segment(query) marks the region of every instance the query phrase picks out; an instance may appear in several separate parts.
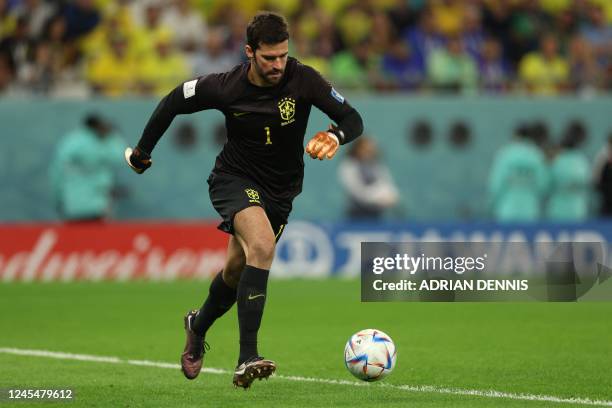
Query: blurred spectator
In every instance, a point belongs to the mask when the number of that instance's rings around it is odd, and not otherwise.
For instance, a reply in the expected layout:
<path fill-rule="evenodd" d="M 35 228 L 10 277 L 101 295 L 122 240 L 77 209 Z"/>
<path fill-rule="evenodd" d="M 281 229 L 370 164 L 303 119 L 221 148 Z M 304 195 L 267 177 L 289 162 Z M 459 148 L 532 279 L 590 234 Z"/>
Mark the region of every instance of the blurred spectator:
<path fill-rule="evenodd" d="M 34 60 L 32 64 L 35 75 L 34 81 L 43 80 L 38 83 L 38 92 L 46 92 L 49 97 L 81 97 L 88 96 L 89 90 L 84 77 L 80 51 L 76 41 L 65 42 L 66 26 L 65 18 L 61 15 L 55 15 L 46 25 L 43 36 L 37 47 L 35 56 L 45 68 L 37 67 L 38 62 Z M 43 76 L 36 79 L 37 74 Z M 45 84 L 48 79 L 49 83 Z"/>
<path fill-rule="evenodd" d="M 87 77 L 94 92 L 105 96 L 114 97 L 129 95 L 135 92 L 138 79 L 138 67 L 139 63 L 135 57 L 128 53 L 128 46 L 127 39 L 120 34 L 115 34 L 108 39 L 109 43 L 109 51 L 104 51 L 90 63 L 87 72 Z"/>
<path fill-rule="evenodd" d="M 509 57 L 509 53 L 511 38 L 510 38 L 512 14 L 510 9 L 511 5 L 505 0 L 490 0 L 485 2 L 484 2 L 482 23 L 485 32 L 492 37 L 498 39 L 502 47 L 503 53 L 505 58 Z"/>
<path fill-rule="evenodd" d="M 530 131 L 527 126 L 522 125 L 517 130 L 513 141 L 499 150 L 493 160 L 489 180 L 489 196 L 495 220 L 505 222 L 515 222 L 538 221 L 541 217 L 543 199 L 548 188 L 548 178 L 546 162 L 543 154 L 530 138 Z"/>
<path fill-rule="evenodd" d="M 411 67 L 426 67 L 432 63 L 448 68 L 453 66 L 448 57 L 451 51 L 431 53 L 445 46 L 448 38 L 448 48 L 452 48 L 456 36 L 461 39 L 463 54 L 469 55 L 479 69 L 482 79 L 469 85 L 453 80 L 448 84 L 422 82 L 419 89 L 476 91 L 499 93 L 524 89 L 542 95 L 569 93 L 588 95 L 612 90 L 612 1 L 606 0 L 311 0 L 255 0 L 248 2 L 232 0 L 0 0 L 0 42 L 9 54 L 13 78 L 10 87 L 19 94 L 40 93 L 45 86 L 28 87 L 30 80 L 23 73 L 45 72 L 34 65 L 45 50 L 49 31 L 62 33 L 49 44 L 51 60 L 62 62 L 50 77 L 61 77 L 61 85 L 50 86 L 46 96 L 78 95 L 86 76 L 80 64 L 110 53 L 109 36 L 120 36 L 126 39 L 130 56 L 141 61 L 156 53 L 154 42 L 160 33 L 168 30 L 173 33 L 174 47 L 191 62 L 203 48 L 218 46 L 205 43 L 209 24 L 223 32 L 223 56 L 233 55 L 235 61 L 244 61 L 244 29 L 248 17 L 258 9 L 271 8 L 285 14 L 291 21 L 290 53 L 324 73 L 337 57 L 344 64 L 355 61 L 347 56 L 360 54 L 357 61 L 367 61 L 367 81 L 351 85 L 364 89 L 390 89 L 413 90 L 415 85 L 397 84 L 387 76 L 405 78 L 407 65 L 396 37 L 400 36 L 408 45 Z M 23 24 L 27 23 L 25 41 L 30 44 L 26 53 L 19 51 L 15 54 L 9 45 L 18 42 L 24 45 Z M 336 71 L 342 78 L 355 76 L 356 71 L 352 65 L 349 74 Z M 355 47 L 366 42 L 369 48 L 356 54 Z"/>
<path fill-rule="evenodd" d="M 55 202 L 61 218 L 69 221 L 102 220 L 110 215 L 113 190 L 115 186 L 114 170 L 123 163 L 123 151 L 125 147 L 125 143 L 114 131 L 111 124 L 103 118 L 96 114 L 90 114 L 85 118 L 83 126 L 65 136 L 60 143 L 51 164 L 50 173 Z"/>
<path fill-rule="evenodd" d="M 33 39 L 39 38 L 43 35 L 43 31 L 48 20 L 53 16 L 56 11 L 56 4 L 43 0 L 24 0 L 17 4 L 13 12 L 16 16 L 26 16 L 29 20 L 29 37 Z"/>
<path fill-rule="evenodd" d="M 245 37 L 245 28 L 248 23 L 248 21 L 244 13 L 238 8 L 234 8 L 226 22 L 228 29 L 228 34 L 226 42 L 226 48 L 228 52 L 232 52 L 236 55 L 246 58 L 244 55 Z"/>
<path fill-rule="evenodd" d="M 603 7 L 600 5 L 592 5 L 589 9 L 589 24 L 583 25 L 582 33 L 587 42 L 593 47 L 595 56 L 601 67 L 609 67 L 612 62 L 612 24 L 606 22 Z"/>
<path fill-rule="evenodd" d="M 336 53 L 344 49 L 345 47 L 341 37 L 340 32 L 336 25 L 336 21 L 321 8 L 319 8 L 314 0 L 303 1 L 296 15 L 296 19 L 292 26 L 295 33 L 294 38 L 299 39 L 302 43 L 302 47 L 307 47 L 312 53 L 315 58 L 330 58 Z"/>
<path fill-rule="evenodd" d="M 96 26 L 100 23 L 101 17 L 100 13 L 96 7 L 94 0 L 73 0 L 75 1 L 65 3 L 61 11 L 61 15 L 65 18 L 66 24 L 65 40 L 73 40 L 83 36 L 94 30 Z"/>
<path fill-rule="evenodd" d="M 414 59 L 416 60 L 418 64 L 425 66 L 432 51 L 444 45 L 444 40 L 437 30 L 434 21 L 431 11 L 428 9 L 424 9 L 419 17 L 418 24 L 414 27 L 408 29 L 403 35 L 405 39 L 408 43 Z"/>
<path fill-rule="evenodd" d="M 569 85 L 572 90 L 579 94 L 590 94 L 594 92 L 597 87 L 600 80 L 598 73 L 597 64 L 594 58 L 592 50 L 589 44 L 580 36 L 573 36 L 569 44 L 569 53 L 568 57 L 569 71 Z"/>
<path fill-rule="evenodd" d="M 355 3 L 349 5 L 345 11 L 337 16 L 336 17 L 337 21 L 336 22 L 343 42 L 348 47 L 352 47 L 357 44 L 361 43 L 368 39 L 373 40 L 371 35 L 373 22 L 371 17 L 372 15 L 372 10 L 368 7 L 364 7 L 362 3 Z M 376 36 L 381 35 L 385 36 L 385 33 L 376 33 Z"/>
<path fill-rule="evenodd" d="M 425 67 L 415 58 L 411 54 L 408 44 L 405 43 L 402 38 L 396 37 L 391 42 L 388 51 L 383 54 L 381 62 L 381 69 L 386 83 L 390 89 L 411 90 L 418 89 L 424 85 L 426 74 Z"/>
<path fill-rule="evenodd" d="M 346 156 L 340 164 L 338 169 L 339 179 L 347 194 L 348 198 L 347 217 L 354 220 L 371 220 L 380 219 L 386 211 L 396 206 L 399 199 L 398 191 L 387 167 L 380 160 L 378 150 L 373 140 L 365 136 L 361 136 L 351 144 Z"/>
<path fill-rule="evenodd" d="M 189 0 L 172 0 L 170 6 L 164 10 L 161 19 L 163 24 L 173 31 L 174 39 L 174 44 L 187 53 L 193 52 L 201 47 L 206 39 L 207 31 L 207 24 L 201 14 L 191 8 Z"/>
<path fill-rule="evenodd" d="M 376 67 L 374 58 L 369 51 L 369 44 L 365 39 L 363 42 L 355 44 L 348 50 L 336 54 L 331 61 L 331 74 L 332 80 L 338 87 L 356 89 L 368 89 L 375 82 L 373 78 L 373 72 Z"/>
<path fill-rule="evenodd" d="M 512 7 L 508 30 L 506 34 L 507 41 L 505 50 L 509 59 L 513 65 L 517 66 L 525 55 L 536 50 L 541 42 L 542 34 L 546 28 L 550 26 L 549 16 L 541 11 L 537 3 L 532 1 L 521 0 L 510 7 Z"/>
<path fill-rule="evenodd" d="M 556 153 L 556 146 L 551 142 L 550 137 L 550 131 L 549 127 L 547 123 L 541 120 L 536 120 L 527 125 L 530 138 L 535 144 L 544 154 L 547 160 L 552 159 Z"/>
<path fill-rule="evenodd" d="M 521 81 L 523 82 L 529 92 L 539 95 L 553 95 L 564 89 L 567 85 L 569 78 L 569 70 L 567 62 L 559 53 L 557 40 L 554 35 L 549 33 L 542 37 L 539 51 L 530 53 L 524 56 L 520 63 L 519 73 Z"/>
<path fill-rule="evenodd" d="M 461 34 L 463 44 L 466 51 L 475 61 L 480 62 L 481 60 L 481 55 L 485 38 L 484 32 L 482 26 L 482 18 L 480 9 L 474 5 L 464 6 L 463 20 Z"/>
<path fill-rule="evenodd" d="M 293 38 L 293 46 L 295 49 L 295 56 L 304 64 L 312 67 L 325 77 L 328 77 L 330 73 L 330 65 L 327 59 L 313 52 L 314 47 L 313 42 L 303 35 L 299 35 Z"/>
<path fill-rule="evenodd" d="M 594 175 L 595 186 L 600 195 L 601 204 L 600 209 L 600 215 L 604 217 L 612 217 L 612 132 L 608 137 L 607 143 L 600 152 L 595 160 Z"/>
<path fill-rule="evenodd" d="M 431 0 L 429 3 L 431 7 L 432 16 L 435 24 L 439 32 L 446 36 L 456 36 L 460 34 L 462 26 L 465 16 L 466 8 L 463 3 L 453 0 Z"/>
<path fill-rule="evenodd" d="M 10 61 L 8 56 L 4 54 L 0 53 L 0 96 L 5 96 L 10 94 L 11 86 L 13 83 L 13 78 L 14 76 Z"/>
<path fill-rule="evenodd" d="M 375 12 L 371 20 L 372 22 L 371 29 L 376 35 L 370 37 L 371 51 L 373 53 L 380 54 L 388 50 L 392 41 L 396 35 L 389 19 L 385 13 L 381 12 Z"/>
<path fill-rule="evenodd" d="M 29 20 L 27 16 L 22 16 L 17 19 L 15 28 L 12 34 L 5 37 L 0 41 L 0 53 L 7 56 L 13 74 L 18 78 L 20 68 L 26 64 L 33 52 L 34 44 L 29 35 Z"/>
<path fill-rule="evenodd" d="M 60 75 L 61 71 L 61 67 L 58 63 L 58 61 L 54 56 L 50 43 L 46 42 L 40 42 L 35 49 L 32 61 L 24 65 L 21 70 L 20 79 L 23 85 L 35 93 L 45 95 L 50 93 L 54 85 L 56 77 Z"/>
<path fill-rule="evenodd" d="M 158 32 L 153 40 L 154 49 L 152 53 L 145 56 L 143 60 L 138 64 L 138 78 L 144 94 L 162 97 L 166 95 L 180 83 L 188 79 L 192 76 L 192 71 L 184 55 L 173 49 L 172 44 L 172 36 L 170 32 Z"/>
<path fill-rule="evenodd" d="M 318 57 L 330 59 L 335 54 L 345 49 L 345 46 L 337 29 L 334 20 L 329 16 L 322 13 L 317 21 L 318 33 L 314 41 L 313 53 Z"/>
<path fill-rule="evenodd" d="M 546 208 L 546 218 L 556 221 L 585 221 L 589 214 L 589 206 L 591 173 L 589 159 L 579 150 L 587 136 L 585 126 L 580 122 L 574 121 L 567 127 L 560 144 L 560 151 L 554 159 L 550 168 L 550 196 Z"/>
<path fill-rule="evenodd" d="M 162 13 L 166 5 L 165 1 L 154 0 L 150 0 L 142 3 L 142 17 L 134 17 L 137 27 L 134 33 L 133 42 L 130 47 L 134 52 L 136 58 L 143 58 L 154 52 L 155 46 L 155 42 L 158 37 L 172 31 L 161 21 Z M 140 8 L 133 8 L 133 10 L 140 10 Z M 140 14 L 135 11 L 136 15 Z"/>
<path fill-rule="evenodd" d="M 234 66 L 240 63 L 240 60 L 235 53 L 227 51 L 225 47 L 225 33 L 221 28 L 213 27 L 208 32 L 206 39 L 205 47 L 195 53 L 191 61 L 193 69 L 193 76 L 199 76 L 211 73 L 215 73 L 228 71 Z"/>
<path fill-rule="evenodd" d="M 15 20 L 15 16 L 12 12 L 10 7 L 9 0 L 0 0 L 0 39 L 8 35 L 14 30 Z"/>
<path fill-rule="evenodd" d="M 137 27 L 132 17 L 131 10 L 128 3 L 124 0 L 112 3 L 113 7 L 108 7 L 102 22 L 98 25 L 94 31 L 81 41 L 81 48 L 86 58 L 95 58 L 102 54 L 110 51 L 110 45 L 109 38 L 113 36 L 121 36 L 125 38 L 130 50 L 127 51 L 135 56 L 136 52 L 135 45 L 138 36 Z"/>
<path fill-rule="evenodd" d="M 612 90 L 612 25 L 610 21 L 606 21 L 602 4 L 591 7 L 589 15 L 591 24 L 584 26 L 583 35 L 592 47 L 598 66 L 603 78 L 601 87 L 608 91 Z M 612 4 L 607 1 L 607 7 L 612 14 Z"/>
<path fill-rule="evenodd" d="M 501 45 L 496 38 L 489 37 L 484 42 L 482 46 L 482 57 L 479 64 L 479 68 L 480 88 L 486 93 L 501 93 L 507 90 L 509 86 L 511 75 L 511 69 L 503 55 Z"/>
<path fill-rule="evenodd" d="M 418 17 L 418 12 L 414 8 L 414 6 L 410 0 L 394 0 L 392 5 L 387 11 L 389 19 L 394 29 L 394 33 L 402 33 L 410 27 L 416 24 Z"/>
<path fill-rule="evenodd" d="M 434 50 L 431 54 L 427 64 L 428 77 L 431 84 L 436 90 L 455 92 L 467 92 L 474 91 L 477 84 L 478 77 L 478 73 L 475 62 L 471 56 L 465 52 L 460 36 L 454 36 L 449 39 L 447 47 Z"/>

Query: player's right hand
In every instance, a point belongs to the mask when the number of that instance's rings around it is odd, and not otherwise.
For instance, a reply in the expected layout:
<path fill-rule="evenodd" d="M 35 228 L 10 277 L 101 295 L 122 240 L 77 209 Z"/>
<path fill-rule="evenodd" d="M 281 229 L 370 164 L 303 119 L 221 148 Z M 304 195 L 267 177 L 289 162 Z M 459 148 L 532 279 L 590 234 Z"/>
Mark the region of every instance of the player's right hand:
<path fill-rule="evenodd" d="M 150 155 L 142 150 L 137 146 L 133 149 L 129 147 L 126 148 L 124 155 L 126 161 L 132 170 L 139 174 L 141 174 L 146 170 L 152 165 L 152 161 Z"/>

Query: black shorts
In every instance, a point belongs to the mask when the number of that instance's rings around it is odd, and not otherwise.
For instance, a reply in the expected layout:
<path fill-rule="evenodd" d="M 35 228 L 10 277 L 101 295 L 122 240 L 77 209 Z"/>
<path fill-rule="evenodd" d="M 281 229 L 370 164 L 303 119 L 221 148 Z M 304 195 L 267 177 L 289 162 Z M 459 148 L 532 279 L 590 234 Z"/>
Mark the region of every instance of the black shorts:
<path fill-rule="evenodd" d="M 292 202 L 282 202 L 274 201 L 268 197 L 259 185 L 245 178 L 225 173 L 212 173 L 208 179 L 210 197 L 214 208 L 219 213 L 223 220 L 218 226 L 220 230 L 230 234 L 234 234 L 233 220 L 236 213 L 250 206 L 259 206 L 263 208 L 271 224 L 275 236 L 276 242 L 280 239 L 292 208 Z"/>

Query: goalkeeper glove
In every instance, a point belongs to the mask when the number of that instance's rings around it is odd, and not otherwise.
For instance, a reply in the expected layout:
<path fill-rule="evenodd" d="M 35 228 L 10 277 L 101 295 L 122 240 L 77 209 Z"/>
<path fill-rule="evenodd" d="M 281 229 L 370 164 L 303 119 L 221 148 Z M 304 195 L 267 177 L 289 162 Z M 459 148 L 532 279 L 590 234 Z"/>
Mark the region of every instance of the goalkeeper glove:
<path fill-rule="evenodd" d="M 126 161 L 132 170 L 139 174 L 141 174 L 146 170 L 152 165 L 152 161 L 150 155 L 142 150 L 137 145 L 134 149 L 127 147 L 124 154 Z"/>
<path fill-rule="evenodd" d="M 338 137 L 330 131 L 325 132 L 321 131 L 316 134 L 308 143 L 306 147 L 306 151 L 313 159 L 317 158 L 322 161 L 325 158 L 332 159 L 338 150 L 340 143 Z"/>

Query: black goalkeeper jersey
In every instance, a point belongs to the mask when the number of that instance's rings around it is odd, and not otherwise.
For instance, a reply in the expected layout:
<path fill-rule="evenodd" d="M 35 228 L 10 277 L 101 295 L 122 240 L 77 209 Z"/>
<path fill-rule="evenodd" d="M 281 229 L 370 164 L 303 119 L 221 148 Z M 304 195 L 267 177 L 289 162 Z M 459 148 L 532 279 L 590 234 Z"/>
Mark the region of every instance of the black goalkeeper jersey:
<path fill-rule="evenodd" d="M 302 189 L 304 161 L 304 138 L 312 104 L 341 126 L 346 117 L 357 117 L 362 130 L 361 118 L 342 96 L 314 69 L 301 63 L 293 58 L 288 58 L 284 75 L 280 83 L 272 87 L 259 87 L 251 83 L 247 77 L 249 63 L 240 64 L 228 72 L 208 75 L 189 81 L 178 87 L 162 100 L 148 122 L 138 146 L 149 154 L 176 114 L 191 113 L 207 109 L 217 109 L 225 115 L 228 140 L 217 157 L 213 172 L 232 174 L 250 179 L 259 184 L 273 200 L 292 200 Z"/>

